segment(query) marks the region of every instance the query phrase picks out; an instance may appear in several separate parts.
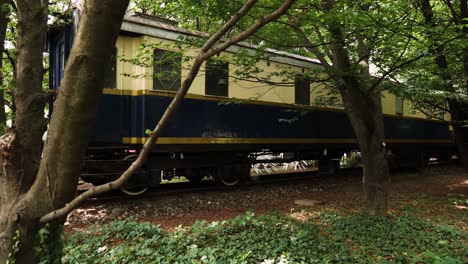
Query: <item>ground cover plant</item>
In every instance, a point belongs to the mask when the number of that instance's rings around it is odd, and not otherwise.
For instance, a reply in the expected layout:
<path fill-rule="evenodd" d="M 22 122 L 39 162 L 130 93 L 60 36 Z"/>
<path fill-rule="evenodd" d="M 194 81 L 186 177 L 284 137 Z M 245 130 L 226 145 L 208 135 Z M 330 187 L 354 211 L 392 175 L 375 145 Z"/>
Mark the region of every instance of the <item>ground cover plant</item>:
<path fill-rule="evenodd" d="M 231 219 L 209 223 L 200 220 L 190 227 L 167 231 L 159 226 L 131 221 L 117 221 L 98 226 L 94 226 L 87 230 L 74 233 L 68 240 L 65 247 L 64 263 L 466 263 L 468 256 L 466 245 L 468 235 L 465 231 L 456 227 L 442 226 L 410 216 L 380 217 L 373 217 L 357 214 L 345 216 L 323 212 L 305 221 L 297 220 L 297 217 L 276 213 L 258 215 L 248 212 Z"/>

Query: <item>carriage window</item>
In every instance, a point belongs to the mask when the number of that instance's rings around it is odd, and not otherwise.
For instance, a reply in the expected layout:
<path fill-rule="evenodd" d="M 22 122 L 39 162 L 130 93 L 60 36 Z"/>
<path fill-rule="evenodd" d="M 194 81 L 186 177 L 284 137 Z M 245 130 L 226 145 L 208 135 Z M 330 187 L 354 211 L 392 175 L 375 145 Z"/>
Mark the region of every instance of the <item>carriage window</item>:
<path fill-rule="evenodd" d="M 307 78 L 303 76 L 298 75 L 295 79 L 295 104 L 308 105 L 310 105 L 310 80 Z"/>
<path fill-rule="evenodd" d="M 395 103 L 395 109 L 396 115 L 403 115 L 403 110 L 404 112 L 403 105 L 404 105 L 403 102 L 404 102 L 403 98 L 396 96 L 395 99 L 396 100 Z"/>
<path fill-rule="evenodd" d="M 118 48 L 114 47 L 111 59 L 110 64 L 107 70 L 106 70 L 104 82 L 104 88 L 116 88 L 116 78 L 117 70 L 116 72 L 117 62 L 117 49 Z"/>
<path fill-rule="evenodd" d="M 229 67 L 228 63 L 223 61 L 217 60 L 210 60 L 206 63 L 205 86 L 205 94 L 207 95 L 224 96 L 228 97 L 229 75 Z"/>
<path fill-rule="evenodd" d="M 180 54 L 176 52 L 158 49 L 154 49 L 154 60 L 153 83 L 153 90 L 157 90 L 178 91 L 181 85 L 181 62 L 182 58 Z"/>

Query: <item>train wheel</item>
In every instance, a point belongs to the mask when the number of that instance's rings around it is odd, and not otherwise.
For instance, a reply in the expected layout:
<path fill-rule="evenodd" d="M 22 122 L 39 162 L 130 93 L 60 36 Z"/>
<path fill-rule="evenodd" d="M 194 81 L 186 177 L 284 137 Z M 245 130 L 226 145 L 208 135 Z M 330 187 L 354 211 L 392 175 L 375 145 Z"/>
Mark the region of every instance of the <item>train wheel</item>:
<path fill-rule="evenodd" d="M 240 181 L 240 177 L 232 175 L 227 176 L 225 175 L 221 175 L 219 178 L 220 181 L 223 185 L 228 186 L 233 186 L 237 185 Z"/>
<path fill-rule="evenodd" d="M 131 196 L 136 196 L 140 195 L 144 193 L 148 190 L 148 187 L 126 187 L 128 188 L 123 187 L 123 188 L 119 189 L 124 193 Z"/>
<path fill-rule="evenodd" d="M 124 186 L 126 187 L 121 187 L 120 190 L 124 193 L 131 196 L 137 196 L 142 194 L 146 192 L 149 188 L 150 187 L 144 186 Z M 134 160 L 139 156 L 136 154 L 132 154 L 124 157 L 123 160 Z M 131 182 L 133 177 L 138 177 L 138 175 L 133 175 L 129 181 Z"/>
<path fill-rule="evenodd" d="M 242 177 L 240 172 L 235 165 L 226 165 L 219 169 L 219 172 L 218 179 L 223 185 L 228 186 L 233 186 L 237 185 L 240 181 Z"/>

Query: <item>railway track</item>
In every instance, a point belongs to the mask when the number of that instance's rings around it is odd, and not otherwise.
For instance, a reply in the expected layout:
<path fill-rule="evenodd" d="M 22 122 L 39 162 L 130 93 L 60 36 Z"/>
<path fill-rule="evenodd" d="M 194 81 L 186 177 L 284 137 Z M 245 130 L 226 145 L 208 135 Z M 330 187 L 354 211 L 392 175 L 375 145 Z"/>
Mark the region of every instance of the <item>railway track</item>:
<path fill-rule="evenodd" d="M 262 185 L 270 185 L 287 183 L 306 181 L 312 178 L 348 176 L 359 176 L 362 172 L 362 168 L 352 168 L 340 169 L 335 175 L 327 175 L 319 174 L 317 170 L 293 171 L 289 171 L 285 173 L 280 172 L 264 174 L 253 174 L 248 181 L 242 182 L 235 186 L 225 186 L 213 180 L 209 179 L 204 180 L 200 183 L 192 183 L 187 181 L 172 183 L 171 182 L 163 183 L 158 186 L 150 188 L 146 193 L 138 196 L 128 196 L 119 191 L 110 192 L 94 198 L 90 199 L 84 204 L 109 203 L 121 200 L 130 201 L 152 198 L 150 199 L 156 199 L 169 196 L 177 196 L 190 195 L 198 193 L 221 191 L 230 191 Z M 82 192 L 86 191 L 86 188 L 79 191 Z"/>

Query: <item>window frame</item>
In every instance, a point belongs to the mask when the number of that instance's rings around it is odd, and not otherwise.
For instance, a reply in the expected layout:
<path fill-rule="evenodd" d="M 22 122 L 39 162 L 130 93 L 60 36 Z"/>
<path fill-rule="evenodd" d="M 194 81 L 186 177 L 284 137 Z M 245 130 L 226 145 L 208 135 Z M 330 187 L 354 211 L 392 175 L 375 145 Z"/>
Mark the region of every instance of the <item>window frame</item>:
<path fill-rule="evenodd" d="M 310 79 L 303 75 L 296 75 L 294 81 L 294 104 L 299 105 L 311 106 L 311 95 L 310 86 L 311 82 Z"/>
<path fill-rule="evenodd" d="M 229 63 L 226 61 L 215 59 L 208 59 L 205 64 L 205 95 L 214 96 L 229 97 Z M 220 78 L 220 73 L 224 74 Z"/>
<path fill-rule="evenodd" d="M 404 100 L 403 98 L 399 96 L 395 96 L 395 115 L 399 116 L 403 116 L 404 114 Z"/>
<path fill-rule="evenodd" d="M 172 92 L 176 92 L 180 89 L 181 85 L 182 69 L 182 55 L 180 52 L 155 48 L 153 51 L 153 79 L 152 90 L 167 91 Z M 169 76 L 161 76 L 164 78 L 161 78 L 157 75 L 166 70 L 163 68 L 170 68 L 170 72 L 166 72 Z M 168 54 L 173 58 L 164 58 Z M 158 57 L 162 57 L 162 59 L 167 61 L 161 61 L 161 59 L 158 60 Z M 157 66 L 159 66 L 159 71 L 157 71 Z"/>
<path fill-rule="evenodd" d="M 114 47 L 108 67 L 106 70 L 104 78 L 104 88 L 108 88 L 115 89 L 117 88 L 117 71 L 118 67 L 117 62 L 118 49 L 115 45 Z"/>

